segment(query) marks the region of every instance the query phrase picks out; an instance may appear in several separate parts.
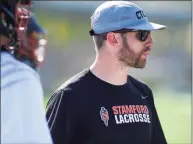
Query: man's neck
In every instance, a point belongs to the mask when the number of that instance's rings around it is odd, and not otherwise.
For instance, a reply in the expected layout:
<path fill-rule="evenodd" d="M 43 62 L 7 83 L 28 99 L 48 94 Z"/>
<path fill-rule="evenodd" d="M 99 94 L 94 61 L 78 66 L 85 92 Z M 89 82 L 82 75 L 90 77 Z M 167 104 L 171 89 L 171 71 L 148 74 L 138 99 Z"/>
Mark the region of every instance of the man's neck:
<path fill-rule="evenodd" d="M 122 66 L 118 61 L 114 59 L 110 56 L 97 56 L 94 63 L 90 66 L 90 69 L 93 74 L 104 81 L 108 82 L 109 83 L 115 85 L 124 85 L 127 81 L 128 69 L 130 68 Z"/>

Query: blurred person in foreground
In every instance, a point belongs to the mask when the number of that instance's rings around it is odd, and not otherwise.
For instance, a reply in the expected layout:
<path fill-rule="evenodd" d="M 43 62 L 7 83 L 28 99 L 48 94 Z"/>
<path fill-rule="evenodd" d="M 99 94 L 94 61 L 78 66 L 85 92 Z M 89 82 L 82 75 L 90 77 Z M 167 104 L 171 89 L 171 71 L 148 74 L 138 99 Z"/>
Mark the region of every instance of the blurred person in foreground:
<path fill-rule="evenodd" d="M 47 105 L 46 115 L 53 140 L 55 144 L 119 144 L 167 144 L 156 110 L 154 103 L 153 95 L 151 89 L 144 83 L 129 75 L 128 72 L 131 67 L 144 69 L 147 57 L 153 46 L 153 41 L 151 35 L 151 31 L 162 29 L 166 27 L 166 26 L 148 22 L 148 20 L 142 9 L 133 3 L 125 1 L 108 1 L 99 6 L 92 15 L 91 20 L 91 29 L 90 33 L 94 41 L 96 52 L 96 59 L 92 65 L 70 79 L 57 89 L 50 99 Z"/>
<path fill-rule="evenodd" d="M 44 30 L 36 21 L 34 15 L 30 15 L 30 1 L 25 0 L 25 1 L 12 0 L 10 1 L 3 1 L 0 6 L 0 35 L 1 41 L 0 45 L 1 51 L 1 143 L 24 143 L 22 144 L 34 143 L 38 144 L 42 143 L 51 144 L 52 142 L 45 116 L 45 112 L 43 106 L 43 91 L 39 76 L 37 72 L 40 63 L 43 60 L 41 51 L 45 48 L 45 44 L 46 40 L 45 38 L 46 34 Z"/>

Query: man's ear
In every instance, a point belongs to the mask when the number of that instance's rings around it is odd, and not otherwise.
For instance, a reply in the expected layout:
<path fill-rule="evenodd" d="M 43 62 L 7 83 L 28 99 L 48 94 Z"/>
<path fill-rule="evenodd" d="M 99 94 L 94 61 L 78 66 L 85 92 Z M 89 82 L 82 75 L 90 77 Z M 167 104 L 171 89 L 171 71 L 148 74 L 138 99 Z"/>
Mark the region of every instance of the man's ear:
<path fill-rule="evenodd" d="M 119 37 L 116 33 L 110 32 L 107 34 L 107 40 L 110 45 L 115 45 L 119 44 Z"/>

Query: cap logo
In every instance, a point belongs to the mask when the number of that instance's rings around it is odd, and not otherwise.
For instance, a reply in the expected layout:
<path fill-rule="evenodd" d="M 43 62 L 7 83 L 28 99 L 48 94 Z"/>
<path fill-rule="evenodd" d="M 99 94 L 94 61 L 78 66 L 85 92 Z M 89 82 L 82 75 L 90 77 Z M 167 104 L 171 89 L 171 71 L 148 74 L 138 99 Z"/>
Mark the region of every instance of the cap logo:
<path fill-rule="evenodd" d="M 142 18 L 146 17 L 146 16 L 142 10 L 139 11 L 138 12 L 137 10 L 136 15 L 138 19 L 142 19 Z"/>

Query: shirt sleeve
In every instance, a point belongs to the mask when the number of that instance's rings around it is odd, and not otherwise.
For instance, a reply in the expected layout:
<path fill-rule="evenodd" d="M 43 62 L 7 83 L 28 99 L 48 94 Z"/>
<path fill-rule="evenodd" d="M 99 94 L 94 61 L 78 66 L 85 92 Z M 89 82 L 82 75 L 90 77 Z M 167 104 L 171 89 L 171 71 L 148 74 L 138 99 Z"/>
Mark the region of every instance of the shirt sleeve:
<path fill-rule="evenodd" d="M 46 115 L 51 133 L 54 144 L 72 144 L 75 139 L 75 134 L 77 122 L 77 119 L 75 113 L 77 113 L 77 111 L 75 111 L 76 103 L 75 101 L 72 101 L 72 92 L 71 94 L 70 90 L 57 90 L 52 96 L 50 100 L 47 105 Z"/>
<path fill-rule="evenodd" d="M 153 95 L 152 90 L 151 92 L 151 96 L 153 97 L 149 97 L 151 98 L 152 106 L 152 135 L 151 144 L 167 144 L 167 142 L 162 128 L 158 115 L 154 102 Z"/>
<path fill-rule="evenodd" d="M 2 138 L 2 142 L 9 143 L 34 143 L 38 144 L 43 143 L 51 144 L 52 142 L 47 123 L 45 116 L 45 112 L 43 106 L 43 90 L 40 81 L 36 76 L 29 72 L 24 71 L 18 73 L 21 75 L 17 75 L 17 77 L 14 82 L 8 83 L 6 87 L 2 90 L 2 100 L 3 98 L 1 112 L 3 113 L 2 117 L 1 122 L 3 133 L 1 134 Z"/>

